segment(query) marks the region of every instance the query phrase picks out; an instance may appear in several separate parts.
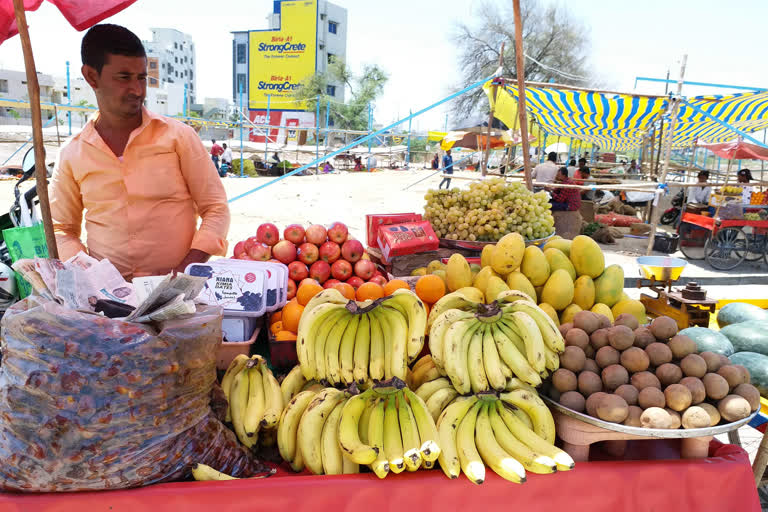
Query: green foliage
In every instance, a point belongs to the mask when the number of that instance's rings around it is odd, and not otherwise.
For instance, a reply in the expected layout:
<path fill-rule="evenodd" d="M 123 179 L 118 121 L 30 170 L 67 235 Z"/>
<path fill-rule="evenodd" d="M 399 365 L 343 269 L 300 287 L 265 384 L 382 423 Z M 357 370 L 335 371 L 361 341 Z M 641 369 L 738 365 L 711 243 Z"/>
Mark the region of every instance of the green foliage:
<path fill-rule="evenodd" d="M 20 118 L 20 114 L 14 109 L 10 108 L 12 109 L 8 109 L 8 114 L 15 119 L 19 119 Z"/>
<path fill-rule="evenodd" d="M 256 171 L 255 166 L 253 161 L 249 159 L 244 159 L 244 174 L 250 177 L 254 177 L 258 176 Z M 238 158 L 232 160 L 232 173 L 240 175 L 240 166 L 241 160 Z"/>
<path fill-rule="evenodd" d="M 385 72 L 375 65 L 365 65 L 361 74 L 357 75 L 352 73 L 343 60 L 334 58 L 329 66 L 326 73 L 318 73 L 306 79 L 293 96 L 297 99 L 305 101 L 309 111 L 316 111 L 319 95 L 321 118 L 323 118 L 330 99 L 330 118 L 333 122 L 333 126 L 340 129 L 357 130 L 366 130 L 368 126 L 368 105 L 381 95 L 388 78 Z M 327 87 L 330 83 L 343 84 L 350 92 L 351 97 L 346 104 L 337 103 L 334 99 L 326 94 Z"/>

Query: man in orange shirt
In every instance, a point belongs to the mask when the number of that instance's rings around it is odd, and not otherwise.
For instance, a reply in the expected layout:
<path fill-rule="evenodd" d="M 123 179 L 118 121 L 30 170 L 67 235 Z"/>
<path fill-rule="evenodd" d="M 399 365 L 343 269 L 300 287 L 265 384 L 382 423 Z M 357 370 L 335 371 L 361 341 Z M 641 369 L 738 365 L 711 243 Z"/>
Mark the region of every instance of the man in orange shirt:
<path fill-rule="evenodd" d="M 65 260 L 82 250 L 99 259 L 108 258 L 127 279 L 140 276 L 165 274 L 173 270 L 182 271 L 191 263 L 207 261 L 211 255 L 225 255 L 230 218 L 225 192 L 212 161 L 194 130 L 180 122 L 150 112 L 142 105 L 146 94 L 147 58 L 141 42 L 131 31 L 116 25 L 103 24 L 92 27 L 82 40 L 83 75 L 95 92 L 99 109 L 79 134 L 70 139 L 60 151 L 53 174 L 50 194 L 52 215 L 60 257 Z M 87 249 L 80 238 L 84 211 L 87 236 Z"/>

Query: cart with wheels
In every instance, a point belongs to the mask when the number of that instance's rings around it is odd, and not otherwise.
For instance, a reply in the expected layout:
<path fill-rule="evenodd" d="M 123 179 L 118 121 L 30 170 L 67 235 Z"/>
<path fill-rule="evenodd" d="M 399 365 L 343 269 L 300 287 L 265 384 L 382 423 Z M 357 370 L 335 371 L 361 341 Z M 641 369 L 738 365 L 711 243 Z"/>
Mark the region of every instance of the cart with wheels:
<path fill-rule="evenodd" d="M 734 268 L 744 261 L 757 261 L 763 257 L 768 264 L 768 220 L 756 220 L 738 219 L 726 220 L 685 212 L 679 229 L 680 243 L 680 250 L 688 259 L 695 260 L 705 259 L 714 268 L 720 270 L 729 270 Z"/>

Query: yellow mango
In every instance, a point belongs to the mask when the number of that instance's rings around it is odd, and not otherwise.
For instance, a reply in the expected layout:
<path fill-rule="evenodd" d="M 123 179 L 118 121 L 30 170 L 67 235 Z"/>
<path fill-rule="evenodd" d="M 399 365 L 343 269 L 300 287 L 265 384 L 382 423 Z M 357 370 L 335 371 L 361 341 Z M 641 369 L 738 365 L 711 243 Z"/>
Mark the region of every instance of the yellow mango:
<path fill-rule="evenodd" d="M 591 309 L 591 312 L 598 314 L 604 315 L 613 323 L 614 319 L 613 314 L 610 307 L 605 304 L 601 303 L 595 303 Z"/>
<path fill-rule="evenodd" d="M 511 290 L 517 290 L 525 293 L 530 296 L 533 302 L 537 302 L 537 294 L 535 288 L 526 276 L 521 271 L 514 271 L 507 276 L 506 283 Z"/>
<path fill-rule="evenodd" d="M 500 277 L 493 269 L 492 267 L 488 266 L 482 268 L 475 277 L 473 281 L 473 286 L 478 289 L 484 294 L 486 293 L 486 289 L 489 278 L 493 276 Z"/>
<path fill-rule="evenodd" d="M 484 295 L 487 303 L 493 302 L 499 294 L 503 291 L 509 290 L 509 288 L 505 282 L 499 277 L 495 276 L 491 276 L 488 281 Z"/>
<path fill-rule="evenodd" d="M 614 319 L 623 313 L 628 313 L 633 315 L 638 321 L 640 325 L 648 324 L 645 307 L 640 301 L 631 299 L 626 299 L 620 301 L 614 305 L 611 309 Z"/>
<path fill-rule="evenodd" d="M 550 272 L 553 272 L 558 269 L 562 269 L 566 270 L 574 281 L 576 280 L 576 272 L 567 254 L 560 250 L 555 248 L 549 248 L 544 250 L 544 254 L 550 266 Z"/>
<path fill-rule="evenodd" d="M 492 244 L 488 244 L 483 247 L 481 254 L 481 261 L 480 266 L 484 268 L 490 266 L 491 266 L 491 256 L 496 246 Z"/>
<path fill-rule="evenodd" d="M 411 271 L 410 275 L 413 276 L 423 276 L 427 274 L 427 268 L 425 267 L 420 267 Z"/>
<path fill-rule="evenodd" d="M 572 242 L 571 240 L 564 239 L 557 237 L 559 238 L 554 238 L 547 242 L 543 247 L 544 251 L 551 248 L 557 249 L 563 252 L 566 256 L 570 256 L 570 253 Z"/>
<path fill-rule="evenodd" d="M 435 270 L 445 270 L 445 264 L 444 264 L 439 260 L 433 260 L 428 263 L 427 268 L 427 273 L 429 274 L 433 274 Z"/>
<path fill-rule="evenodd" d="M 469 264 L 464 256 L 458 253 L 454 253 L 450 258 L 446 266 L 447 286 L 449 291 L 452 292 L 464 287 L 472 286 L 472 273 Z"/>
<path fill-rule="evenodd" d="M 538 306 L 554 321 L 558 327 L 560 323 L 557 313 L 554 308 L 550 305 L 546 303 L 540 303 Z"/>
<path fill-rule="evenodd" d="M 525 249 L 525 242 L 522 236 L 518 233 L 510 233 L 501 238 L 497 244 L 491 254 L 491 265 L 496 272 L 502 275 L 506 275 L 519 268 L 522 261 Z"/>
<path fill-rule="evenodd" d="M 624 272 L 622 267 L 614 264 L 606 267 L 602 274 L 595 280 L 595 301 L 611 307 L 620 301 L 623 293 L 624 285 Z"/>
<path fill-rule="evenodd" d="M 545 284 L 550 274 L 550 266 L 542 250 L 535 246 L 530 246 L 525 248 L 523 258 L 520 269 L 522 273 L 526 276 L 533 286 L 540 286 Z"/>
<path fill-rule="evenodd" d="M 551 305 L 556 310 L 560 311 L 564 309 L 573 302 L 574 292 L 574 284 L 569 275 L 565 270 L 559 269 L 552 273 L 550 277 L 544 286 L 543 290 L 539 298 L 541 301 Z"/>
<path fill-rule="evenodd" d="M 578 276 L 587 275 L 594 279 L 603 273 L 605 266 L 604 256 L 598 244 L 592 238 L 583 235 L 579 235 L 572 241 L 570 253 L 570 259 L 573 264 Z"/>
<path fill-rule="evenodd" d="M 582 310 L 582 308 L 576 304 L 570 304 L 563 310 L 560 316 L 560 324 L 572 323 L 574 315 Z"/>
<path fill-rule="evenodd" d="M 583 310 L 589 310 L 595 302 L 595 286 L 593 280 L 588 276 L 585 275 L 578 277 L 574 283 L 574 294 L 573 303 L 578 305 Z"/>

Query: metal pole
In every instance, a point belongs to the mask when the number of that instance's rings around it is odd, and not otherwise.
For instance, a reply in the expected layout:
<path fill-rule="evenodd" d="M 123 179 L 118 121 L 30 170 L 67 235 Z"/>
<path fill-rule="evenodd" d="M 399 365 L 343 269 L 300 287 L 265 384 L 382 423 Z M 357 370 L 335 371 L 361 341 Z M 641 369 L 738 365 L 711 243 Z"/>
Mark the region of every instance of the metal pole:
<path fill-rule="evenodd" d="M 265 151 L 264 164 L 265 168 L 267 167 L 268 157 L 268 146 L 270 131 L 270 118 L 271 94 L 267 94 L 267 110 L 265 122 L 267 126 L 265 130 Z"/>
<path fill-rule="evenodd" d="M 531 174 L 526 107 L 525 86 L 525 67 L 522 37 L 522 21 L 520 9 L 520 0 L 513 0 L 514 20 L 516 71 L 518 86 L 518 113 L 520 124 L 521 143 L 523 154 L 524 173 L 526 185 L 529 190 L 533 190 Z"/>
<path fill-rule="evenodd" d="M 444 132 L 447 132 L 448 120 L 448 113 L 446 113 L 445 116 Z"/>
<path fill-rule="evenodd" d="M 240 121 L 240 178 L 244 177 L 244 170 L 243 147 L 243 91 L 242 82 L 239 85 L 239 102 L 240 106 L 239 110 L 240 116 L 239 115 Z M 185 89 L 186 91 L 186 84 Z"/>
<path fill-rule="evenodd" d="M 319 121 L 320 113 L 320 95 L 317 96 L 316 107 L 316 159 L 319 160 L 319 137 L 320 119 Z M 319 163 L 315 168 L 315 174 L 317 177 L 319 168 Z"/>
<path fill-rule="evenodd" d="M 72 94 L 70 80 L 70 62 L 66 60 L 66 72 L 67 88 L 67 92 L 68 106 L 71 106 L 72 102 Z M 72 134 L 72 121 L 71 119 L 72 113 L 70 109 L 67 113 L 68 121 L 68 132 L 70 137 Z"/>
<path fill-rule="evenodd" d="M 407 168 L 409 168 L 410 162 L 410 153 L 411 137 L 412 121 L 412 117 L 409 121 L 408 135 L 407 144 L 406 167 Z M 412 115 L 412 109 L 409 109 L 409 115 Z"/>
<path fill-rule="evenodd" d="M 368 104 L 368 128 L 369 136 L 372 129 L 372 108 L 370 102 Z M 368 147 L 369 159 L 370 157 L 372 143 L 372 139 L 368 139 Z"/>
<path fill-rule="evenodd" d="M 677 97 L 672 99 L 673 102 L 670 120 L 666 135 L 665 146 L 665 156 L 662 168 L 662 173 L 659 182 L 659 186 L 665 186 L 666 180 L 671 154 L 674 132 L 681 100 L 681 94 L 687 58 L 685 54 L 682 59 L 680 74 L 677 90 Z M 651 231 L 649 235 L 649 239 L 646 254 L 650 255 L 652 251 L 657 227 L 660 215 L 660 210 L 658 206 L 659 195 L 657 194 L 652 206 L 653 209 L 652 214 Z"/>
<path fill-rule="evenodd" d="M 183 110 L 183 114 L 186 118 L 188 115 L 188 86 L 185 82 L 184 87 L 184 97 Z"/>

